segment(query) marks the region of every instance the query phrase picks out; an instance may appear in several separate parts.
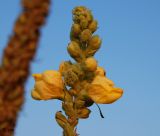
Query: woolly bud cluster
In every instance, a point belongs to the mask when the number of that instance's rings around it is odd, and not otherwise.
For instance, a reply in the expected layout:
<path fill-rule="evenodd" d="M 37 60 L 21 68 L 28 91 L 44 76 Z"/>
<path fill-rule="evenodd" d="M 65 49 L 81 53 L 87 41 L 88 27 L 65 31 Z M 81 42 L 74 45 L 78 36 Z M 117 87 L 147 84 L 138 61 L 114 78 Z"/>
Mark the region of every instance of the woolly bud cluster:
<path fill-rule="evenodd" d="M 72 11 L 73 13 L 73 22 L 70 35 L 71 42 L 68 44 L 68 48 L 67 48 L 69 53 L 72 58 L 79 62 L 82 62 L 85 58 L 92 57 L 100 47 L 101 43 L 101 40 L 98 35 L 93 35 L 93 34 L 97 29 L 98 24 L 96 20 L 94 20 L 93 15 L 92 17 L 91 11 L 84 7 L 80 6 L 81 7 L 77 7 Z"/>

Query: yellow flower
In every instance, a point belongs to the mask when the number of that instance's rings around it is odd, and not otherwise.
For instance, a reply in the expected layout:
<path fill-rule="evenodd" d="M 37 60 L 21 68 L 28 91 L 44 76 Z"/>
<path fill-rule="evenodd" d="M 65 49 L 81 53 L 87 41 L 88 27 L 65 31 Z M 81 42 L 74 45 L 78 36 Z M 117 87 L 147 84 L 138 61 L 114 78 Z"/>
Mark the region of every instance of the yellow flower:
<path fill-rule="evenodd" d="M 33 74 L 33 76 L 36 82 L 35 83 L 34 89 L 32 90 L 31 95 L 33 99 L 40 100 L 57 99 L 63 99 L 64 95 L 63 87 L 64 87 L 63 81 L 60 72 L 52 70 L 47 70 L 49 71 L 46 71 L 41 74 Z"/>
<path fill-rule="evenodd" d="M 101 104 L 109 104 L 114 102 L 122 96 L 123 92 L 123 90 L 119 88 L 115 88 L 113 82 L 107 78 L 103 76 L 97 75 L 92 82 L 87 91 L 88 92 L 88 96 L 95 102 Z"/>

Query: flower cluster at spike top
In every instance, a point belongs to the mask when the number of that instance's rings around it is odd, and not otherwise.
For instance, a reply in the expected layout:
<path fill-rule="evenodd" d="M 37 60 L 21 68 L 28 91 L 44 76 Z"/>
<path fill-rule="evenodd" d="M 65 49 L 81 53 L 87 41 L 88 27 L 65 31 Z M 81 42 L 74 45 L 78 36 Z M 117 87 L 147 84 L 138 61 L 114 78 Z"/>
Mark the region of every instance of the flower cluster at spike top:
<path fill-rule="evenodd" d="M 77 136 L 75 128 L 78 123 L 78 119 L 83 118 L 88 118 L 90 113 L 89 107 L 94 103 L 99 104 L 109 104 L 114 102 L 120 98 L 123 94 L 123 90 L 114 86 L 114 84 L 111 80 L 106 77 L 106 73 L 104 69 L 98 65 L 96 60 L 93 56 L 99 49 L 101 45 L 101 40 L 98 35 L 93 35 L 97 28 L 97 21 L 93 17 L 90 10 L 82 6 L 80 6 L 73 9 L 73 19 L 74 23 L 72 25 L 70 36 L 71 41 L 68 45 L 67 49 L 69 54 L 76 62 L 66 61 L 62 62 L 59 67 L 59 71 L 49 70 L 41 74 L 32 74 L 36 82 L 33 90 L 32 91 L 32 97 L 37 100 L 41 100 L 58 99 L 62 101 L 62 108 L 65 112 L 66 116 L 61 112 L 57 112 L 55 117 L 57 122 L 63 129 L 63 136 Z"/>

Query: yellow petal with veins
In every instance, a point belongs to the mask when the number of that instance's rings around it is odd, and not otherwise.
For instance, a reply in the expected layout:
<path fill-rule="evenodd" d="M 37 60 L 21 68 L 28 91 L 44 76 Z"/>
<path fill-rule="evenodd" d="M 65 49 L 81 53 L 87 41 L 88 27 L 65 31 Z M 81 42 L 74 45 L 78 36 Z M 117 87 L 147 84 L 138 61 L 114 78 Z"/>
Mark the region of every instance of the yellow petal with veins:
<path fill-rule="evenodd" d="M 96 84 L 97 86 L 97 84 L 103 86 L 103 87 L 106 86 L 114 86 L 114 84 L 112 80 L 111 80 L 106 77 L 102 76 L 96 76 L 93 81 L 92 84 Z"/>
<path fill-rule="evenodd" d="M 115 88 L 113 82 L 107 78 L 102 76 L 96 76 L 92 83 L 91 84 L 88 90 L 88 96 L 95 102 L 101 104 L 109 104 L 114 102 L 119 99 L 122 95 L 123 94 L 123 90 L 119 88 Z"/>
<path fill-rule="evenodd" d="M 63 81 L 61 75 L 58 71 L 50 70 L 48 71 L 43 72 L 45 73 L 39 74 L 33 74 L 33 78 L 34 77 L 36 82 L 35 83 L 34 89 L 32 90 L 31 94 L 32 98 L 36 99 L 37 100 L 41 100 L 58 99 L 63 99 L 64 95 L 63 86 L 64 86 Z"/>
<path fill-rule="evenodd" d="M 44 71 L 46 72 L 42 73 L 42 77 L 45 82 L 49 84 L 59 88 L 63 88 L 63 82 L 62 77 L 60 72 L 51 70 L 47 70 L 49 71 Z"/>

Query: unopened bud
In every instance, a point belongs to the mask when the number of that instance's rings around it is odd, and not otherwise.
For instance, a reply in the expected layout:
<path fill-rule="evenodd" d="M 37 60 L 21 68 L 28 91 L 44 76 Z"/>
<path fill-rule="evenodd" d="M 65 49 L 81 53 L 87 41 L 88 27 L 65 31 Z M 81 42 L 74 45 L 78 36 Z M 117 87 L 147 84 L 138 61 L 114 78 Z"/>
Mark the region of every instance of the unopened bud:
<path fill-rule="evenodd" d="M 88 20 L 84 19 L 80 21 L 80 24 L 82 29 L 86 29 L 88 26 Z"/>
<path fill-rule="evenodd" d="M 89 25 L 89 27 L 88 27 L 92 32 L 92 33 L 96 31 L 97 30 L 97 26 L 98 24 L 96 20 L 93 20 Z"/>
<path fill-rule="evenodd" d="M 79 17 L 79 21 L 85 20 L 85 16 L 80 13 L 82 15 L 79 15 L 78 19 Z"/>
<path fill-rule="evenodd" d="M 78 43 L 74 41 L 71 41 L 68 46 L 67 49 L 69 53 L 71 56 L 71 57 L 75 58 L 76 57 L 80 57 L 81 53 L 81 51 L 80 47 Z"/>
<path fill-rule="evenodd" d="M 62 107 L 65 112 L 66 115 L 70 117 L 74 117 L 75 115 L 75 113 L 73 107 L 73 103 L 72 102 L 68 102 L 64 101 L 66 102 L 62 103 Z"/>
<path fill-rule="evenodd" d="M 85 62 L 86 67 L 88 71 L 95 71 L 97 68 L 97 61 L 92 57 L 90 57 L 86 59 Z"/>
<path fill-rule="evenodd" d="M 90 38 L 92 34 L 90 30 L 89 29 L 85 29 L 84 32 L 83 30 L 80 36 L 81 41 L 84 42 L 88 41 Z"/>
<path fill-rule="evenodd" d="M 80 34 L 81 30 L 80 25 L 78 24 L 73 24 L 71 30 L 72 35 L 74 36 L 78 36 Z"/>
<path fill-rule="evenodd" d="M 94 49 L 99 49 L 101 45 L 101 40 L 98 35 L 93 36 L 89 41 L 89 45 L 88 43 L 89 48 Z"/>
<path fill-rule="evenodd" d="M 60 112 L 57 112 L 55 116 L 57 123 L 63 128 L 64 128 L 67 122 L 67 120 L 65 116 Z"/>
<path fill-rule="evenodd" d="M 77 113 L 78 118 L 84 118 L 82 119 L 88 118 L 91 111 L 90 110 L 86 108 L 81 108 L 83 109 L 79 109 L 78 108 Z"/>
<path fill-rule="evenodd" d="M 87 22 L 91 22 L 93 19 L 93 17 L 91 11 L 88 11 L 87 15 L 86 13 L 86 19 L 89 21 Z"/>
<path fill-rule="evenodd" d="M 80 99 L 76 99 L 75 104 L 77 108 L 81 108 L 85 107 L 85 101 L 84 101 Z"/>

